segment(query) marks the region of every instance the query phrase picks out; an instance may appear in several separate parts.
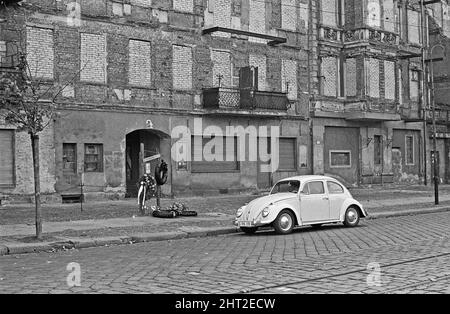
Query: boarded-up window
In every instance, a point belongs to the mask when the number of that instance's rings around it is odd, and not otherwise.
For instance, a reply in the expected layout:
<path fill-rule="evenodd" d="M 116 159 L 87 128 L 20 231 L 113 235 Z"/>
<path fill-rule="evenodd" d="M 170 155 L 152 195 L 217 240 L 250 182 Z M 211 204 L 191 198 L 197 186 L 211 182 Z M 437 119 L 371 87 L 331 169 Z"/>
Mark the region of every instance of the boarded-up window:
<path fill-rule="evenodd" d="M 356 59 L 354 58 L 350 58 L 346 60 L 346 95 L 349 96 L 356 96 L 357 92 L 357 82 Z"/>
<path fill-rule="evenodd" d="M 85 168 L 85 172 L 103 172 L 103 145 L 101 144 L 86 144 L 85 147 L 85 153 L 84 160 Z"/>
<path fill-rule="evenodd" d="M 207 153 L 211 152 L 213 156 L 221 156 L 211 161 L 211 156 L 205 156 L 205 146 L 213 143 L 215 137 L 207 137 L 193 136 L 191 143 L 191 154 L 192 158 L 191 167 L 191 172 L 196 173 L 234 172 L 239 171 L 238 151 L 237 141 L 237 137 L 231 138 L 222 137 L 215 143 L 222 143 L 221 147 L 214 146 L 211 150 L 207 149 Z"/>
<path fill-rule="evenodd" d="M 296 164 L 296 139 L 294 138 L 280 138 L 279 141 L 279 169 L 282 170 L 290 170 L 294 171 L 297 169 Z"/>
<path fill-rule="evenodd" d="M 368 64 L 368 72 L 367 70 L 368 75 L 369 95 L 370 97 L 379 98 L 380 94 L 379 81 L 380 76 L 379 61 L 378 59 L 370 58 L 369 57 Z"/>
<path fill-rule="evenodd" d="M 374 138 L 374 163 L 375 165 L 379 165 L 381 164 L 382 156 L 382 139 L 380 135 L 375 135 Z"/>
<path fill-rule="evenodd" d="M 396 89 L 395 68 L 395 63 L 391 61 L 384 61 L 384 74 L 385 80 L 384 78 L 385 84 L 385 99 L 392 100 L 394 100 L 396 95 L 395 96 Z"/>
<path fill-rule="evenodd" d="M 329 151 L 330 157 L 329 159 L 330 161 L 330 168 L 350 168 L 351 166 L 351 152 L 349 151 Z"/>
<path fill-rule="evenodd" d="M 414 136 L 412 135 L 406 135 L 405 138 L 405 142 L 406 160 L 406 165 L 414 165 Z"/>
<path fill-rule="evenodd" d="M 68 143 L 64 143 L 63 146 L 63 171 L 66 173 L 76 173 L 77 171 L 77 148 L 76 144 Z"/>
<path fill-rule="evenodd" d="M 416 44 L 420 44 L 420 17 L 419 12 L 412 10 L 408 10 L 408 42 Z"/>
<path fill-rule="evenodd" d="M 297 92 L 298 94 L 297 85 L 297 62 L 292 60 L 282 60 L 282 91 L 284 92 L 288 92 L 288 95 L 289 99 L 297 99 Z"/>
<path fill-rule="evenodd" d="M 410 98 L 412 100 L 417 101 L 419 96 L 419 71 L 413 70 L 411 70 L 410 73 L 410 82 L 409 86 Z"/>
<path fill-rule="evenodd" d="M 322 57 L 321 70 L 322 92 L 324 96 L 332 96 L 337 97 L 338 79 L 338 59 L 335 57 Z"/>
<path fill-rule="evenodd" d="M 151 46 L 150 42 L 143 41 L 137 40 L 129 40 L 129 81 L 130 85 L 142 87 L 151 87 Z"/>
<path fill-rule="evenodd" d="M 213 87 L 219 87 L 219 85 L 222 87 L 231 87 L 231 60 L 230 53 L 226 51 L 212 50 L 211 53 L 211 59 L 213 63 Z"/>
<path fill-rule="evenodd" d="M 321 2 L 322 22 L 324 25 L 331 26 L 337 26 L 337 1 L 339 0 L 322 0 Z"/>
<path fill-rule="evenodd" d="M 0 186 L 10 186 L 14 185 L 14 131 L 10 130 L 0 130 Z"/>

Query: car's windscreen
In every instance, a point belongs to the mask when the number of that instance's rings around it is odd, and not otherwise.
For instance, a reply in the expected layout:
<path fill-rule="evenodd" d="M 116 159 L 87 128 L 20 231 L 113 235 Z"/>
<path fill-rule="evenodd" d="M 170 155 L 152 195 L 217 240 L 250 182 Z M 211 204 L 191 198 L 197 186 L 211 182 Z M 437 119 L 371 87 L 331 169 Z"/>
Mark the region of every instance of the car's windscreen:
<path fill-rule="evenodd" d="M 277 183 L 273 188 L 271 192 L 271 194 L 284 193 L 298 193 L 298 192 L 300 185 L 300 181 L 296 180 L 291 180 L 287 181 L 282 181 Z"/>

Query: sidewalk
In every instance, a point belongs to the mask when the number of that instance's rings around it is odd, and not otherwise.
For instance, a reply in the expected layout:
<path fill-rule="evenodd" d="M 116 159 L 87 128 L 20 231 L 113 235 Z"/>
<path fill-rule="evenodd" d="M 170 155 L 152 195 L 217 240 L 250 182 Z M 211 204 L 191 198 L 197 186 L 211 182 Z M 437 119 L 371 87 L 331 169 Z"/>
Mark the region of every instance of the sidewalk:
<path fill-rule="evenodd" d="M 234 225 L 234 213 L 238 207 L 257 197 L 257 195 L 229 195 L 217 197 L 187 198 L 174 200 L 166 199 L 162 201 L 163 206 L 176 201 L 187 203 L 190 209 L 199 211 L 199 217 L 180 217 L 172 219 L 167 219 L 151 217 L 136 217 L 137 212 L 135 200 L 130 200 L 90 203 L 85 205 L 85 213 L 81 216 L 78 208 L 80 204 L 55 204 L 46 206 L 45 211 L 53 212 L 43 223 L 44 236 L 43 240 L 38 242 L 34 239 L 35 227 L 30 218 L 33 211 L 32 205 L 12 205 L 5 208 L 0 208 L 0 255 L 89 247 L 185 238 L 231 233 L 239 231 Z M 407 189 L 355 189 L 351 191 L 354 197 L 360 201 L 369 213 L 371 219 L 394 216 L 424 213 L 450 210 L 450 186 L 443 186 L 440 192 L 440 206 L 434 206 L 433 190 L 428 187 L 411 187 Z M 27 223 L 15 223 L 15 216 L 25 217 L 23 213 L 27 213 L 30 217 L 26 216 Z M 61 221 L 61 217 L 70 217 L 75 220 L 65 219 Z M 79 219 L 85 215 L 89 219 Z"/>

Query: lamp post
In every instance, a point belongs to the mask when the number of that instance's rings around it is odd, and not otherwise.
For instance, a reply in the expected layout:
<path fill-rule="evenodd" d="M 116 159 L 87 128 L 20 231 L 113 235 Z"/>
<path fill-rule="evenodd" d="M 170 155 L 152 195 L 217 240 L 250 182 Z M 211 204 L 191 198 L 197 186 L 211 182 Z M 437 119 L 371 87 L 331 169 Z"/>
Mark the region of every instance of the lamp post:
<path fill-rule="evenodd" d="M 439 171 L 437 161 L 437 153 L 436 130 L 436 120 L 435 113 L 436 109 L 435 100 L 434 75 L 434 60 L 440 60 L 440 58 L 433 58 L 433 52 L 436 47 L 440 47 L 445 53 L 445 47 L 439 43 L 432 46 L 430 52 L 431 57 L 429 60 L 431 64 L 430 67 L 431 94 L 432 115 L 433 137 L 433 169 L 434 188 L 435 200 L 435 205 L 439 205 L 439 191 L 438 187 L 439 183 L 438 174 L 439 176 Z"/>

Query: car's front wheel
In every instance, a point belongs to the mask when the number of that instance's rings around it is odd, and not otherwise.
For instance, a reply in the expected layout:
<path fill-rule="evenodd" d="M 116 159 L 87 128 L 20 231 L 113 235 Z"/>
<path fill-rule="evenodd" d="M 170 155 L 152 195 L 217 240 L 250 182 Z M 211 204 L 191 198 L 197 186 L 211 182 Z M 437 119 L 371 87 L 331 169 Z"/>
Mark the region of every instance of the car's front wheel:
<path fill-rule="evenodd" d="M 276 232 L 280 234 L 286 234 L 291 233 L 294 227 L 294 220 L 295 222 L 293 215 L 291 211 L 285 209 L 280 212 L 278 216 L 273 223 L 273 226 Z"/>
<path fill-rule="evenodd" d="M 345 214 L 344 221 L 344 225 L 348 227 L 354 227 L 358 225 L 360 220 L 360 215 L 358 209 L 352 206 L 348 208 Z"/>
<path fill-rule="evenodd" d="M 257 231 L 258 227 L 242 227 L 240 228 L 244 233 L 249 234 L 253 234 Z"/>

